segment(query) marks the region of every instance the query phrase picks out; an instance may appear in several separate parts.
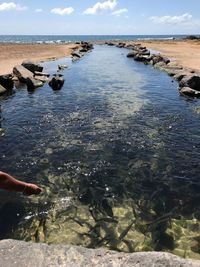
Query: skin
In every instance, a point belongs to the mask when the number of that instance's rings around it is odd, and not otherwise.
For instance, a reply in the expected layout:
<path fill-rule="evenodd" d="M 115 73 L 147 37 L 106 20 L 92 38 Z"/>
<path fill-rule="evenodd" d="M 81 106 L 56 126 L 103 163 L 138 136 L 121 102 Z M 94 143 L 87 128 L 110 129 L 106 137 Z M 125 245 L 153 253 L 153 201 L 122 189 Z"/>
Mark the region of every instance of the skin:
<path fill-rule="evenodd" d="M 36 185 L 34 184 L 24 182 L 16 179 L 10 175 L 1 171 L 0 172 L 0 189 L 3 189 L 12 192 L 22 192 L 23 194 L 30 195 L 37 195 L 41 193 L 42 191 L 42 189 Z"/>

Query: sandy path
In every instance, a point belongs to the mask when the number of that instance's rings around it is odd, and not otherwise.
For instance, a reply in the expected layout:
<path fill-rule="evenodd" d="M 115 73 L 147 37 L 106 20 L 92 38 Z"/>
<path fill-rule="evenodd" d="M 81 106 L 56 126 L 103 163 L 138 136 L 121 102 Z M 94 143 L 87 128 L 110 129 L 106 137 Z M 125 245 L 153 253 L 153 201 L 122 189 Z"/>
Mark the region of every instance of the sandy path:
<path fill-rule="evenodd" d="M 71 54 L 72 49 L 78 47 L 78 45 L 72 44 L 61 44 L 63 45 L 57 44 L 1 44 L 0 42 L 0 74 L 6 74 L 11 73 L 14 66 L 22 63 L 22 61 L 26 59 L 30 59 L 35 62 L 43 61 L 45 60 L 49 60 L 53 58 L 59 58 L 63 57 L 68 56 Z"/>

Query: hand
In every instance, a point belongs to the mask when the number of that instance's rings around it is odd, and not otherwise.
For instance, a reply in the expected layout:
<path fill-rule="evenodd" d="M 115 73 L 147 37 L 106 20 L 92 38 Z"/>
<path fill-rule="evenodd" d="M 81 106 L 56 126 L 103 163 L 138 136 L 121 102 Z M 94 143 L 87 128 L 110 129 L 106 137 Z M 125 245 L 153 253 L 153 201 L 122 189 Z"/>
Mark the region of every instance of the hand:
<path fill-rule="evenodd" d="M 23 193 L 25 195 L 33 195 L 33 194 L 37 195 L 41 193 L 42 191 L 42 189 L 36 185 L 35 184 L 27 183 L 25 186 Z"/>

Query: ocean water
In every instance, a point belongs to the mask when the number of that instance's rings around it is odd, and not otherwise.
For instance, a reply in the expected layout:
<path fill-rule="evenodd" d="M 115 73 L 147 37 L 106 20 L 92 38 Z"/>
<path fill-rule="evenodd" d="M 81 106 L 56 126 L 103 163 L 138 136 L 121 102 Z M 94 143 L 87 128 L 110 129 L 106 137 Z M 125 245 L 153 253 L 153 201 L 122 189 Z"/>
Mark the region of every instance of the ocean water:
<path fill-rule="evenodd" d="M 185 35 L 0 35 L 0 42 L 23 43 L 60 43 L 82 41 L 94 41 L 113 40 L 144 40 L 159 39 L 163 40 L 180 39 L 181 39 L 187 36 Z"/>
<path fill-rule="evenodd" d="M 41 195 L 31 197 L 5 192 L 0 193 L 0 238 L 13 238 L 22 240 L 52 244 L 71 244 L 94 248 L 102 247 L 126 252 L 141 251 L 170 251 L 183 257 L 200 258 L 200 206 L 200 182 L 199 178 L 200 168 L 200 115 L 196 113 L 196 108 L 200 106 L 200 101 L 188 99 L 179 95 L 177 82 L 162 72 L 126 57 L 128 50 L 101 45 L 96 47 L 79 60 L 72 62 L 69 58 L 43 63 L 44 70 L 52 75 L 56 73 L 58 64 L 68 64 L 68 68 L 61 72 L 64 76 L 65 82 L 62 90 L 54 92 L 47 84 L 31 93 L 27 92 L 26 85 L 16 84 L 12 94 L 0 98 L 1 111 L 0 158 L 0 168 L 23 180 L 41 185 L 44 191 Z"/>

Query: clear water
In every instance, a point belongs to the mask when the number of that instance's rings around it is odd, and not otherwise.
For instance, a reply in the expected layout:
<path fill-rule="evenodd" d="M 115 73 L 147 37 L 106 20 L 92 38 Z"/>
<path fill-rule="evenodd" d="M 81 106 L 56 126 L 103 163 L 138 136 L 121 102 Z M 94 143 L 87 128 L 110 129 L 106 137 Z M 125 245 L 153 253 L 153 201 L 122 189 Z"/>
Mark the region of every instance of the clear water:
<path fill-rule="evenodd" d="M 28 197 L 18 194 L 1 192 L 0 221 L 0 238 L 13 238 L 38 242 L 74 244 L 92 248 L 103 247 L 125 252 L 158 250 L 169 251 L 184 257 L 199 258 L 200 246 L 200 210 L 199 205 L 200 195 L 199 166 L 200 154 L 200 117 L 194 110 L 199 104 L 199 100 L 190 100 L 179 96 L 177 83 L 164 73 L 127 58 L 128 51 L 114 47 L 96 46 L 94 50 L 79 61 L 73 62 L 67 59 L 44 63 L 45 71 L 55 74 L 58 64 L 68 64 L 69 68 L 64 71 L 65 84 L 61 91 L 53 92 L 47 84 L 30 95 L 24 86 L 15 89 L 15 94 L 0 99 L 2 114 L 0 148 L 0 165 L 2 170 L 6 171 L 23 180 L 40 184 L 45 192 L 37 197 Z"/>

